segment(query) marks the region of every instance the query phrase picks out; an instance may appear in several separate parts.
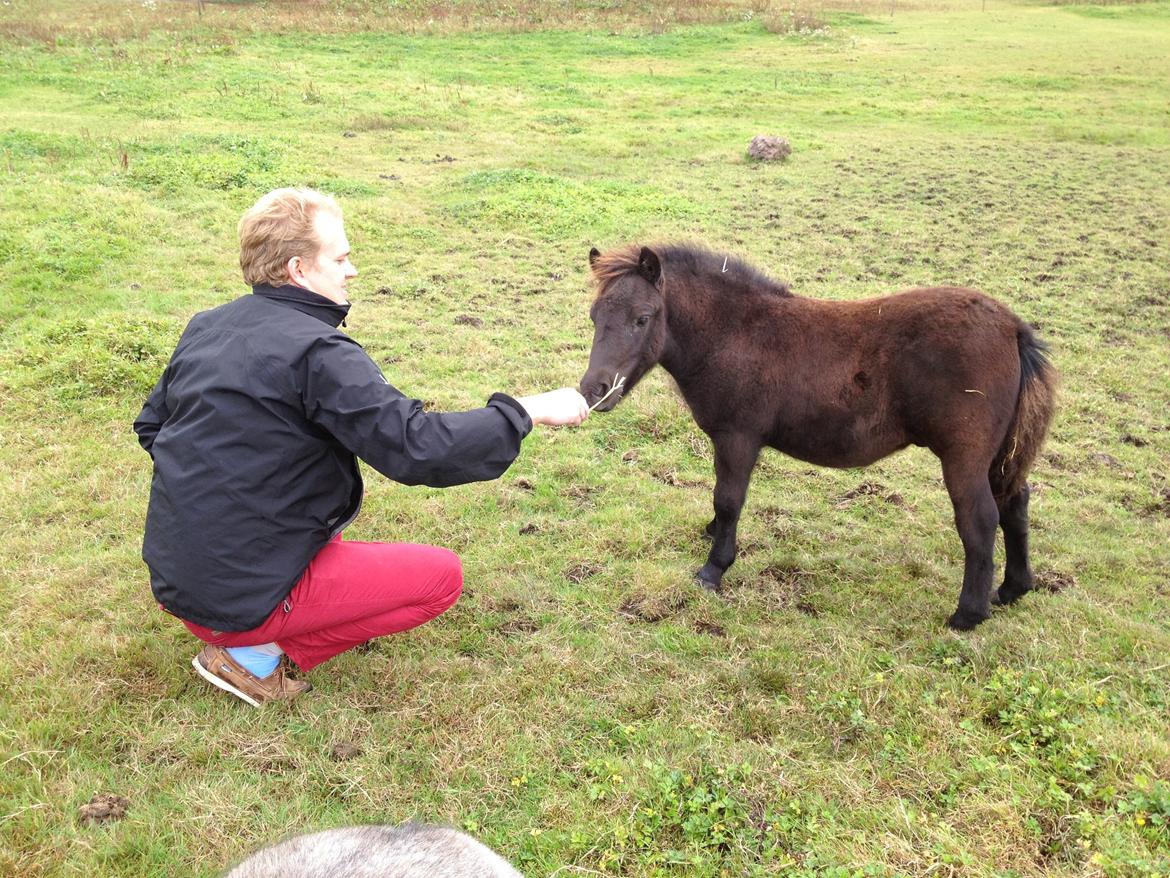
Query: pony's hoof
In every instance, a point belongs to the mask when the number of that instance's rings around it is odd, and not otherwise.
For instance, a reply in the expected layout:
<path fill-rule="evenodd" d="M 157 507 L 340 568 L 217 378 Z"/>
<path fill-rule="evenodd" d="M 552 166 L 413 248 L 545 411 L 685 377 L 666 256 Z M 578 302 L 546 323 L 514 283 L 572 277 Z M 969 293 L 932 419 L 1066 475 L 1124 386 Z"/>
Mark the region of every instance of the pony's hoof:
<path fill-rule="evenodd" d="M 952 630 L 961 631 L 968 631 L 973 629 L 986 619 L 989 618 L 989 614 L 979 614 L 961 610 L 957 610 L 948 620 L 947 624 Z"/>
<path fill-rule="evenodd" d="M 706 567 L 696 573 L 696 582 L 705 590 L 718 593 L 721 589 L 721 577 L 713 581 L 706 576 Z"/>
<path fill-rule="evenodd" d="M 992 598 L 992 603 L 997 605 L 1006 606 L 1013 604 L 1031 590 L 1031 586 L 1018 586 L 1005 583 L 995 592 Z"/>

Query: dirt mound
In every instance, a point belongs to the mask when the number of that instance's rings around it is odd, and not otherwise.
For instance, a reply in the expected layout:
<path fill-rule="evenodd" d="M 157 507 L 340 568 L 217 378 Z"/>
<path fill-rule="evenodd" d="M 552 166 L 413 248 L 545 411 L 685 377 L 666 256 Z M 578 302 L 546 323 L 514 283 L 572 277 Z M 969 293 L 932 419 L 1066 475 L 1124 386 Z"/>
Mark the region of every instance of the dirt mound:
<path fill-rule="evenodd" d="M 93 796 L 88 804 L 79 807 L 80 820 L 84 823 L 103 823 L 121 819 L 127 813 L 130 803 L 128 799 L 120 795 L 105 793 L 98 793 Z"/>
<path fill-rule="evenodd" d="M 756 135 L 752 140 L 748 148 L 748 154 L 750 158 L 762 161 L 785 161 L 792 152 L 791 146 L 787 139 L 778 136 L 762 135 Z"/>

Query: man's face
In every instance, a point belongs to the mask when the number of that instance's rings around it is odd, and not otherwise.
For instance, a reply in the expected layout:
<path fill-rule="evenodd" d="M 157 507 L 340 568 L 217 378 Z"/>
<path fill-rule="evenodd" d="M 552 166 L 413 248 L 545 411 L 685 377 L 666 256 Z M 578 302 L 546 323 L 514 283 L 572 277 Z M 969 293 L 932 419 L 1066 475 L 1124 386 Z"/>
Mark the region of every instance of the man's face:
<path fill-rule="evenodd" d="M 315 258 L 292 260 L 296 265 L 290 265 L 290 276 L 294 283 L 340 304 L 347 303 L 346 283 L 358 273 L 349 258 L 350 249 L 341 218 L 327 211 L 319 211 L 314 218 L 314 227 L 321 246 Z"/>

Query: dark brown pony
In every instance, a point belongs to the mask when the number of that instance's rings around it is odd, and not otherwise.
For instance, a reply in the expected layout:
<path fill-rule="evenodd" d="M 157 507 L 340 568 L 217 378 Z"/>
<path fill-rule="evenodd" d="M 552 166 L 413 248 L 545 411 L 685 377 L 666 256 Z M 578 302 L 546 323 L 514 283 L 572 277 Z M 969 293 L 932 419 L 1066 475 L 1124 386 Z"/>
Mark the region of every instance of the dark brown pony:
<path fill-rule="evenodd" d="M 698 576 L 702 586 L 716 590 L 735 557 L 737 524 L 758 453 L 765 444 L 809 463 L 839 468 L 867 465 L 911 444 L 928 447 L 939 457 L 966 557 L 958 609 L 947 622 L 953 629 L 968 630 L 991 615 L 995 527 L 1003 529 L 1006 553 L 1005 577 L 994 599 L 1011 604 L 1034 586 L 1028 553 L 1028 472 L 1045 436 L 1053 412 L 1056 375 L 1032 329 L 1001 304 L 976 290 L 950 287 L 915 289 L 882 298 L 843 302 L 800 298 L 738 259 L 685 246 L 629 247 L 602 254 L 593 249 L 589 258 L 599 291 L 590 313 L 596 329 L 589 364 L 579 390 L 598 410 L 609 411 L 659 362 L 676 381 L 699 426 L 713 440 L 715 456 L 714 518 L 706 528 L 714 543 Z"/>

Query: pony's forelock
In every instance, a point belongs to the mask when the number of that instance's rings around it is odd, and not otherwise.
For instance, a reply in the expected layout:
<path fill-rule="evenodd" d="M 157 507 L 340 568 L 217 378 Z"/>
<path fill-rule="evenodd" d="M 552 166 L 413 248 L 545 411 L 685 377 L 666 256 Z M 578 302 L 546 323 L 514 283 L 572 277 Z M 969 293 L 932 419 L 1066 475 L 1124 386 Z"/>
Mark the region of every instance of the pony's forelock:
<path fill-rule="evenodd" d="M 607 293 L 611 285 L 618 279 L 636 271 L 639 263 L 641 249 L 640 245 L 630 244 L 602 254 L 592 261 L 591 266 L 593 277 L 597 287 L 597 293 L 596 298 L 600 299 Z"/>

